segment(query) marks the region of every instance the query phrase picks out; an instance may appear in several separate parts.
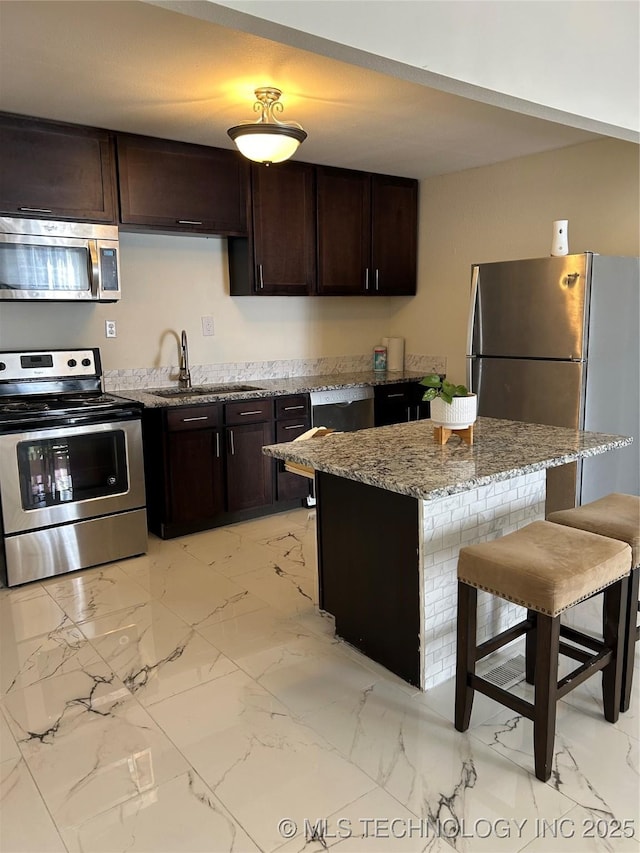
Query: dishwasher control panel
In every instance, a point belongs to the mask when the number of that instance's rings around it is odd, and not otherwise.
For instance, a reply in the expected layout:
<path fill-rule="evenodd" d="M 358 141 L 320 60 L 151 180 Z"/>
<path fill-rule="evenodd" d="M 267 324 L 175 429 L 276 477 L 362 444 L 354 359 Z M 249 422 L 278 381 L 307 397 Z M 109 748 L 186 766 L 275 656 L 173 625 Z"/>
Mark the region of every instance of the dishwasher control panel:
<path fill-rule="evenodd" d="M 318 406 L 347 403 L 374 398 L 373 386 L 361 386 L 359 387 L 343 387 L 331 390 L 316 391 L 310 392 L 310 401 L 312 406 Z"/>

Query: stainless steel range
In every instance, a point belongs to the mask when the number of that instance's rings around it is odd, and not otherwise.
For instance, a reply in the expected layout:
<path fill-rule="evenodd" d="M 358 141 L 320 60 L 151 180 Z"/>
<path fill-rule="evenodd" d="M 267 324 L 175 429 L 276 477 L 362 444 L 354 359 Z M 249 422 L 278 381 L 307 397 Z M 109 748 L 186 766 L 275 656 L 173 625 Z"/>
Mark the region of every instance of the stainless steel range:
<path fill-rule="evenodd" d="M 0 353 L 0 531 L 1 535 L 0 572 L 4 584 L 12 586 L 143 553 L 147 550 L 147 533 L 140 407 L 136 403 L 103 393 L 99 349 L 76 349 Z"/>

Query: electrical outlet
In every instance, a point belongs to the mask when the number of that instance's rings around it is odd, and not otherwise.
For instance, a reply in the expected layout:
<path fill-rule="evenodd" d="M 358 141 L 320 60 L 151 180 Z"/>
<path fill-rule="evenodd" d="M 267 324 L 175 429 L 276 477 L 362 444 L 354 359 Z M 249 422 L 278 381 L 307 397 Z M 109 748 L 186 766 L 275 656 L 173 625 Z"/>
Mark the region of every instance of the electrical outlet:
<path fill-rule="evenodd" d="M 105 334 L 106 338 L 117 338 L 117 332 L 116 321 L 106 320 L 105 323 Z"/>
<path fill-rule="evenodd" d="M 201 316 L 202 332 L 203 336 L 214 336 L 214 321 L 212 315 Z"/>

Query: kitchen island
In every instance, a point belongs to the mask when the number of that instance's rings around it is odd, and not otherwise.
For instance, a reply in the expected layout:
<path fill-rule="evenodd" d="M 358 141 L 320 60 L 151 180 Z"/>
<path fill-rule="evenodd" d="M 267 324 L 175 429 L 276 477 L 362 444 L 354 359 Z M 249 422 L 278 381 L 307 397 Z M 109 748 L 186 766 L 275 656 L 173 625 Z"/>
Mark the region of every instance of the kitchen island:
<path fill-rule="evenodd" d="M 458 552 L 461 546 L 498 538 L 544 516 L 547 469 L 631 445 L 631 438 L 541 425 L 479 417 L 475 425 L 474 445 L 465 445 L 454 435 L 444 447 L 435 441 L 432 421 L 420 421 L 264 447 L 264 454 L 312 468 L 316 473 L 317 520 L 320 608 L 335 617 L 336 634 L 412 684 L 426 690 L 453 676 L 455 668 L 456 573 Z M 478 602 L 478 643 L 522 619 L 521 607 L 481 593 Z"/>

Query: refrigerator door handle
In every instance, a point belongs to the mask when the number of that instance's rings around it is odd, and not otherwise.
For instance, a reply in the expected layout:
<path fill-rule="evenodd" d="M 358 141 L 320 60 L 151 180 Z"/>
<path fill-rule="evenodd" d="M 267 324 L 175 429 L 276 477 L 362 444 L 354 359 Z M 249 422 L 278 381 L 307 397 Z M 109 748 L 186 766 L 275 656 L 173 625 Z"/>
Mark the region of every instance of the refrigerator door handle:
<path fill-rule="evenodd" d="M 473 386 L 473 372 L 474 364 L 477 359 L 476 356 L 467 356 L 466 363 L 466 387 L 470 393 L 477 393 L 477 390 Z"/>
<path fill-rule="evenodd" d="M 479 277 L 479 266 L 475 264 L 472 268 L 471 291 L 471 300 L 469 314 L 467 334 L 467 355 L 474 355 L 473 344 L 474 330 L 475 324 L 477 305 Z"/>

